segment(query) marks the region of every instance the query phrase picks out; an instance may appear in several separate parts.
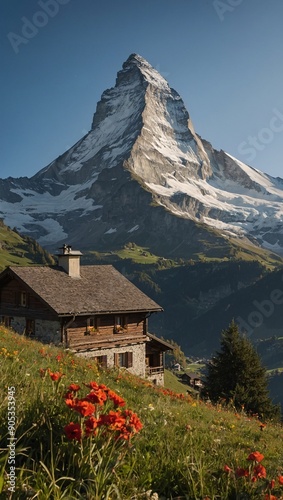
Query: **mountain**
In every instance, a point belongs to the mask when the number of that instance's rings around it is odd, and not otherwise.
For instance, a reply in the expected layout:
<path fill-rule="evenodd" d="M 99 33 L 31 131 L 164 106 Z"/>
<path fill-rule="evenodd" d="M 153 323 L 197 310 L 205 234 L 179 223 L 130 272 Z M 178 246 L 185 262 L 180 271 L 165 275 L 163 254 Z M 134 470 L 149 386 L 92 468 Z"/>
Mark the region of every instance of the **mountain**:
<path fill-rule="evenodd" d="M 194 316 L 187 310 L 183 308 L 182 322 L 178 332 L 185 332 L 178 337 L 184 350 L 193 354 L 209 356 L 214 350 L 219 348 L 220 336 L 221 331 L 227 328 L 233 318 L 237 323 L 240 331 L 245 335 L 256 345 L 261 341 L 272 338 L 282 338 L 283 272 L 282 268 L 272 272 L 256 276 L 256 267 L 254 262 L 250 270 L 244 262 L 233 264 L 239 268 L 234 275 L 237 284 L 239 279 L 239 273 L 247 275 L 242 280 L 243 286 L 235 286 L 230 288 L 230 292 L 217 297 L 216 294 L 219 289 L 219 279 L 203 296 L 201 302 L 204 306 L 204 297 L 209 303 L 207 309 L 203 308 L 200 314 Z M 271 354 L 273 361 L 276 353 L 280 359 L 279 367 L 283 366 L 282 347 Z M 265 351 L 265 355 L 261 354 L 267 365 L 271 367 L 272 364 Z M 227 265 L 227 270 L 231 279 L 231 267 Z M 223 278 L 223 282 L 227 285 L 227 279 Z M 186 323 L 189 327 L 186 332 Z M 215 291 L 212 297 L 213 287 Z"/>
<path fill-rule="evenodd" d="M 53 248 L 66 241 L 83 250 L 92 249 L 98 250 L 119 248 L 129 241 L 148 248 L 155 253 L 169 257 L 195 257 L 200 251 L 210 256 L 223 258 L 231 252 L 231 238 L 239 246 L 244 242 L 254 248 L 260 246 L 276 252 L 283 252 L 283 180 L 269 176 L 241 162 L 224 151 L 217 151 L 195 132 L 188 112 L 180 96 L 148 62 L 137 54 L 132 54 L 123 65 L 122 70 L 118 72 L 115 87 L 105 91 L 97 105 L 90 131 L 71 148 L 31 178 L 9 178 L 0 180 L 0 215 L 6 224 L 35 239 L 46 248 Z"/>
<path fill-rule="evenodd" d="M 156 266 L 143 266 L 139 264 L 132 264 L 116 261 L 115 265 L 121 272 L 128 273 L 128 277 L 142 290 L 160 304 L 164 310 L 163 314 L 153 315 L 150 320 L 151 327 L 156 334 L 168 339 L 173 338 L 182 348 L 186 355 L 192 355 L 200 357 L 210 357 L 215 350 L 219 349 L 222 330 L 226 329 L 233 319 L 238 323 L 240 332 L 247 336 L 256 346 L 259 341 L 273 337 L 282 337 L 283 271 L 282 267 L 270 272 L 258 260 L 225 260 L 221 262 L 197 262 L 157 269 Z M 276 352 L 282 360 L 279 366 L 283 366 L 282 352 L 277 349 Z M 272 367 L 268 358 L 268 366 Z"/>

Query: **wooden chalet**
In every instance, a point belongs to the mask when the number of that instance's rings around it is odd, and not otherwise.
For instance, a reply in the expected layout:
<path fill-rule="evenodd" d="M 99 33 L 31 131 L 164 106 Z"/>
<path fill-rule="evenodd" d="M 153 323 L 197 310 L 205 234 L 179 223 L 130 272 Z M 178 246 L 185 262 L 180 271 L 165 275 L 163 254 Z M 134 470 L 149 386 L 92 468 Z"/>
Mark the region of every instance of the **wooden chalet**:
<path fill-rule="evenodd" d="M 163 384 L 164 368 L 163 353 L 173 347 L 148 332 L 148 320 L 151 314 L 162 311 L 161 307 L 137 288 L 111 265 L 80 266 L 81 252 L 72 250 L 70 246 L 65 245 L 59 250 L 57 266 L 33 266 L 29 267 L 13 266 L 6 268 L 0 275 L 0 317 L 5 325 L 11 327 L 17 332 L 37 339 L 44 343 L 64 346 L 79 355 L 94 359 L 100 364 L 106 367 L 122 367 L 139 376 L 148 378 L 157 384 Z"/>
<path fill-rule="evenodd" d="M 181 377 L 182 382 L 187 384 L 191 386 L 196 389 L 200 390 L 203 386 L 203 382 L 199 375 L 200 374 L 189 372 L 191 373 L 184 373 Z"/>

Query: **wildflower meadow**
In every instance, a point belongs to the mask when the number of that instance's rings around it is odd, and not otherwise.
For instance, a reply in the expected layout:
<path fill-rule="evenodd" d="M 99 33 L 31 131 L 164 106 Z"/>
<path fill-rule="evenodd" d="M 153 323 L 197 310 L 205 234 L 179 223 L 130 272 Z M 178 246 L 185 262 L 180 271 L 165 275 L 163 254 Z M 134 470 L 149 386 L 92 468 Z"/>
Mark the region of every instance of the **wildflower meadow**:
<path fill-rule="evenodd" d="M 0 425 L 0 498 L 52 500 L 70 499 L 104 500 L 230 500 L 268 500 L 283 499 L 283 429 L 281 423 L 260 421 L 257 416 L 248 415 L 244 408 L 238 413 L 230 402 L 213 405 L 188 395 L 185 390 L 178 395 L 168 387 L 156 387 L 124 370 L 100 370 L 94 362 L 77 357 L 73 353 L 32 341 L 0 326 L 0 360 L 1 372 Z"/>

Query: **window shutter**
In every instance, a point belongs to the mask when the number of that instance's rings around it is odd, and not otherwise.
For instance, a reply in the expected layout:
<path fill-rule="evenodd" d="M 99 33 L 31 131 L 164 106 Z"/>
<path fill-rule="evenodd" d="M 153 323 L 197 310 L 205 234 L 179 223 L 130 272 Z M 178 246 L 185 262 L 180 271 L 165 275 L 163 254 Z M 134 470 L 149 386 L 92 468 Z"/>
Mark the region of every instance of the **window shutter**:
<path fill-rule="evenodd" d="M 126 367 L 129 368 L 133 366 L 133 353 L 131 352 L 127 352 L 126 355 Z"/>
<path fill-rule="evenodd" d="M 119 355 L 118 353 L 114 353 L 114 366 L 119 366 Z"/>

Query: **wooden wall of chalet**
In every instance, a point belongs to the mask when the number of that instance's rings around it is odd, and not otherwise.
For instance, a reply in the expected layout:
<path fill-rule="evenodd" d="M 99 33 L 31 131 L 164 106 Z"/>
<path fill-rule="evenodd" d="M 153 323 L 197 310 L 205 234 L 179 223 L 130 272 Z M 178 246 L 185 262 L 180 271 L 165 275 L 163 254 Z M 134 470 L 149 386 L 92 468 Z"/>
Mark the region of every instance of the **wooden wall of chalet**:
<path fill-rule="evenodd" d="M 55 320 L 59 318 L 42 302 L 26 288 L 16 280 L 12 280 L 4 286 L 1 291 L 1 314 L 7 316 L 16 316 L 27 317 L 37 319 Z M 26 292 L 26 306 L 21 306 L 21 293 Z"/>
<path fill-rule="evenodd" d="M 67 335 L 66 342 L 68 347 L 78 349 L 97 347 L 112 347 L 114 343 L 123 344 L 123 340 L 126 343 L 132 339 L 133 341 L 144 340 L 146 332 L 146 321 L 144 313 L 129 314 L 125 317 L 126 321 L 126 327 L 119 331 L 115 330 L 115 315 L 104 315 L 96 317 L 96 328 L 87 328 L 87 319 L 84 317 L 78 317 L 67 329 Z"/>

